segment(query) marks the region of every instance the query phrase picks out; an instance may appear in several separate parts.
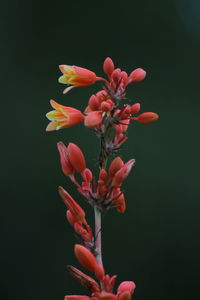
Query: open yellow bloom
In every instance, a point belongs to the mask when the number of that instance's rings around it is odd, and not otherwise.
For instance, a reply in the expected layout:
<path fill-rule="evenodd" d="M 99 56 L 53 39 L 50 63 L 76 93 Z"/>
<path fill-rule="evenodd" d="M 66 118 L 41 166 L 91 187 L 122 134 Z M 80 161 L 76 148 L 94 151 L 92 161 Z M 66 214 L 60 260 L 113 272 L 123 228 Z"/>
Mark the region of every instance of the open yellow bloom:
<path fill-rule="evenodd" d="M 56 110 L 53 110 L 47 113 L 46 116 L 51 122 L 48 125 L 46 129 L 46 131 L 49 131 L 58 130 L 62 128 L 65 128 L 73 126 L 83 121 L 84 120 L 84 116 L 80 111 L 76 109 L 71 107 L 67 107 L 59 104 L 53 100 L 50 101 L 51 106 Z"/>

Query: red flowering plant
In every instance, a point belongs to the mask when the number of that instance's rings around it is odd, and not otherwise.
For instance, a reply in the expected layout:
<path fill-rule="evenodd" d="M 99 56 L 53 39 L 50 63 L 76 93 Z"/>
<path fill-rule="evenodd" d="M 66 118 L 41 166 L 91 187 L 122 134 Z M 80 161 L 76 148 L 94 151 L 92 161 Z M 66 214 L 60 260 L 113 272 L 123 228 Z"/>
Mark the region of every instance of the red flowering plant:
<path fill-rule="evenodd" d="M 80 295 L 66 295 L 64 300 L 130 300 L 136 286 L 133 281 L 124 281 L 114 290 L 117 275 L 111 276 L 105 272 L 102 259 L 101 238 L 101 213 L 115 207 L 120 213 L 124 213 L 126 209 L 125 197 L 121 187 L 124 181 L 129 174 L 135 163 L 135 159 L 131 159 L 124 163 L 122 159 L 117 155 L 118 151 L 128 138 L 127 132 L 129 127 L 130 122 L 138 122 L 142 124 L 149 124 L 155 122 L 158 118 L 158 114 L 151 112 L 140 113 L 140 103 L 126 104 L 126 89 L 129 84 L 141 82 L 145 77 L 147 72 L 140 68 L 133 70 L 130 75 L 118 68 L 115 68 L 113 61 L 109 57 L 104 60 L 103 69 L 108 79 L 97 77 L 95 73 L 89 70 L 75 66 L 61 65 L 60 69 L 63 74 L 59 79 L 60 83 L 70 85 L 62 92 L 65 94 L 75 87 L 89 86 L 97 81 L 102 81 L 103 85 L 103 89 L 90 97 L 87 106 L 83 112 L 75 108 L 63 106 L 53 100 L 49 101 L 54 109 L 46 115 L 50 122 L 45 130 L 52 131 L 73 126 L 83 121 L 85 127 L 91 128 L 100 140 L 100 149 L 98 161 L 99 165 L 99 177 L 95 179 L 91 170 L 86 167 L 86 163 L 84 155 L 81 149 L 75 143 L 69 143 L 67 147 L 62 141 L 57 144 L 60 157 L 61 167 L 63 172 L 72 182 L 76 186 L 78 191 L 94 209 L 95 221 L 95 227 L 93 231 L 86 219 L 85 212 L 80 206 L 63 187 L 59 187 L 58 191 L 66 206 L 66 217 L 78 237 L 78 242 L 74 248 L 75 255 L 80 264 L 87 270 L 94 274 L 95 279 L 87 275 L 78 269 L 72 266 L 68 266 L 68 270 L 71 276 L 78 280 L 82 286 L 90 292 L 90 296 Z M 111 162 L 108 167 L 108 158 L 113 157 Z M 80 175 L 78 181 L 76 175 L 78 172 Z"/>

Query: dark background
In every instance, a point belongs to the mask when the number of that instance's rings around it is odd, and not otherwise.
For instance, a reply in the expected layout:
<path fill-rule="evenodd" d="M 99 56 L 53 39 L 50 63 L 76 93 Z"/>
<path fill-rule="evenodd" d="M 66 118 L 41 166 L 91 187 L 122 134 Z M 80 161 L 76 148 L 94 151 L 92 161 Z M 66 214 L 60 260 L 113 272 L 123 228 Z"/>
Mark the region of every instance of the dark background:
<path fill-rule="evenodd" d="M 123 216 L 114 210 L 107 213 L 103 222 L 103 254 L 106 271 L 111 274 L 118 274 L 118 283 L 124 280 L 134 280 L 138 286 L 132 299 L 144 300 L 187 299 L 197 299 L 199 295 L 199 225 L 200 206 L 199 171 L 200 166 L 199 155 L 200 145 L 199 140 L 200 78 L 199 74 L 200 32 L 200 4 L 199 0 L 139 1 L 36 1 L 11 1 L 1 1 L 0 19 L 1 41 L 1 181 L 1 287 L 2 299 L 30 299 L 45 300 L 62 299 L 65 294 L 85 294 L 84 290 L 66 273 L 66 265 L 70 264 L 80 267 L 73 254 L 73 247 L 75 240 L 72 229 L 65 220 L 65 208 L 57 193 L 57 185 L 63 185 L 82 206 L 87 209 L 89 223 L 93 223 L 92 209 L 85 204 L 68 179 L 61 172 L 56 145 L 56 141 L 76 142 L 83 150 L 87 159 L 87 166 L 97 172 L 96 154 L 98 150 L 97 140 L 93 133 L 80 125 L 57 132 L 46 133 L 45 128 L 48 123 L 45 114 L 50 110 L 49 99 L 52 98 L 65 105 L 82 109 L 86 106 L 89 96 L 101 89 L 101 84 L 73 90 L 67 95 L 62 95 L 63 86 L 57 82 L 60 73 L 58 64 L 73 64 L 89 68 L 102 77 L 102 63 L 107 56 L 112 57 L 118 67 L 130 72 L 137 67 L 143 67 L 147 72 L 147 77 L 143 82 L 129 87 L 128 96 L 135 102 L 141 102 L 143 111 L 155 111 L 161 116 L 158 122 L 148 126 L 131 125 L 129 131 L 129 139 L 120 154 L 125 161 L 134 157 L 137 161 L 135 168 L 125 183 L 127 210 Z"/>

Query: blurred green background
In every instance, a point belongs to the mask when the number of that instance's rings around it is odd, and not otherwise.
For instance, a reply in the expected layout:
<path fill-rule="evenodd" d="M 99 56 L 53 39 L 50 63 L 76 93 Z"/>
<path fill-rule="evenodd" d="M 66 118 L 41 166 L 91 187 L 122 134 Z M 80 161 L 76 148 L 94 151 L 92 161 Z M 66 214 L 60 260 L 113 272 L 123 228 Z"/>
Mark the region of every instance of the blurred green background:
<path fill-rule="evenodd" d="M 199 175 L 200 164 L 199 153 L 200 148 L 199 133 L 200 85 L 199 81 L 200 53 L 200 0 L 140 1 L 40 1 L 2 1 L 0 10 L 1 52 L 1 102 L 3 106 L 1 113 L 1 184 L 1 299 L 8 300 L 15 299 L 45 300 L 62 299 L 65 294 L 82 294 L 86 292 L 66 273 L 66 264 L 80 266 L 74 257 L 73 246 L 76 241 L 71 227 L 65 221 L 65 208 L 57 193 L 57 185 L 63 185 L 82 206 L 87 209 L 89 223 L 93 224 L 93 210 L 87 206 L 69 181 L 61 172 L 56 145 L 56 141 L 75 142 L 82 148 L 87 159 L 87 166 L 97 172 L 96 154 L 98 150 L 98 142 L 94 134 L 80 125 L 57 132 L 46 133 L 45 128 L 48 122 L 44 115 L 50 110 L 49 99 L 52 98 L 65 105 L 82 109 L 86 106 L 89 96 L 102 88 L 100 83 L 84 88 L 78 88 L 65 95 L 61 94 L 64 86 L 57 82 L 60 73 L 58 64 L 72 64 L 89 68 L 102 77 L 102 63 L 107 56 L 111 56 L 117 66 L 129 72 L 138 67 L 144 68 L 148 73 L 144 82 L 128 87 L 128 96 L 133 102 L 141 102 L 142 111 L 155 111 L 161 116 L 157 123 L 147 126 L 132 124 L 129 131 L 129 139 L 121 151 L 121 156 L 125 161 L 134 157 L 138 162 L 124 185 L 127 203 L 127 212 L 122 216 L 114 210 L 107 213 L 103 222 L 103 249 L 106 271 L 111 274 L 118 274 L 118 283 L 124 280 L 135 280 L 137 287 L 133 299 L 144 300 L 158 300 L 197 299 L 199 294 L 199 232 L 200 198 Z"/>

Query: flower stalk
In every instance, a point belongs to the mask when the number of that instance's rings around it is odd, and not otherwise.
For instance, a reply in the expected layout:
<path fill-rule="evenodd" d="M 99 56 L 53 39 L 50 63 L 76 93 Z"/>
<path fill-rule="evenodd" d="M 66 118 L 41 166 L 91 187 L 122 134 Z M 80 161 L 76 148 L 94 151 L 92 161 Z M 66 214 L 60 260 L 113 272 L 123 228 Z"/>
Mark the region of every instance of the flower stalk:
<path fill-rule="evenodd" d="M 127 178 L 135 163 L 135 159 L 130 159 L 125 163 L 120 156 L 113 157 L 127 140 L 129 127 L 132 122 L 146 125 L 153 123 L 158 120 L 158 114 L 151 112 L 139 113 L 141 108 L 140 103 L 134 103 L 130 105 L 126 103 L 126 89 L 129 84 L 134 84 L 143 80 L 147 73 L 141 68 L 134 69 L 129 75 L 124 71 L 115 67 L 112 59 L 108 57 L 104 60 L 103 67 L 104 72 L 107 76 L 107 80 L 98 76 L 93 72 L 84 68 L 75 66 L 63 65 L 58 66 L 63 75 L 59 78 L 59 82 L 69 86 L 63 91 L 66 95 L 72 88 L 88 86 L 100 81 L 104 84 L 103 89 L 90 96 L 88 104 L 83 112 L 75 108 L 69 107 L 59 104 L 53 100 L 49 102 L 54 109 L 46 115 L 50 122 L 47 126 L 46 131 L 52 131 L 67 128 L 75 125 L 81 123 L 87 128 L 94 131 L 100 142 L 100 148 L 98 157 L 99 173 L 97 178 L 93 175 L 92 171 L 88 168 L 84 154 L 80 148 L 74 143 L 69 143 L 67 147 L 63 142 L 58 142 L 57 146 L 59 151 L 61 168 L 64 174 L 76 187 L 78 192 L 84 197 L 85 201 L 93 207 L 94 211 L 95 226 L 94 231 L 90 226 L 87 221 L 85 212 L 82 208 L 62 186 L 57 189 L 66 207 L 66 219 L 73 228 L 78 238 L 78 243 L 74 248 L 74 253 L 79 263 L 87 270 L 93 273 L 96 279 L 92 278 L 76 268 L 72 266 L 67 267 L 69 274 L 78 281 L 86 289 L 90 292 L 90 296 L 80 295 L 66 295 L 64 300 L 131 300 L 131 298 L 136 286 L 133 281 L 123 281 L 114 292 L 114 287 L 117 275 L 110 276 L 105 270 L 102 257 L 102 232 L 101 215 L 103 211 L 107 211 L 115 207 L 119 213 L 124 213 L 126 209 L 125 195 L 121 188 L 124 182 Z M 112 159 L 108 167 L 108 158 Z M 78 172 L 78 180 L 76 176 Z"/>

